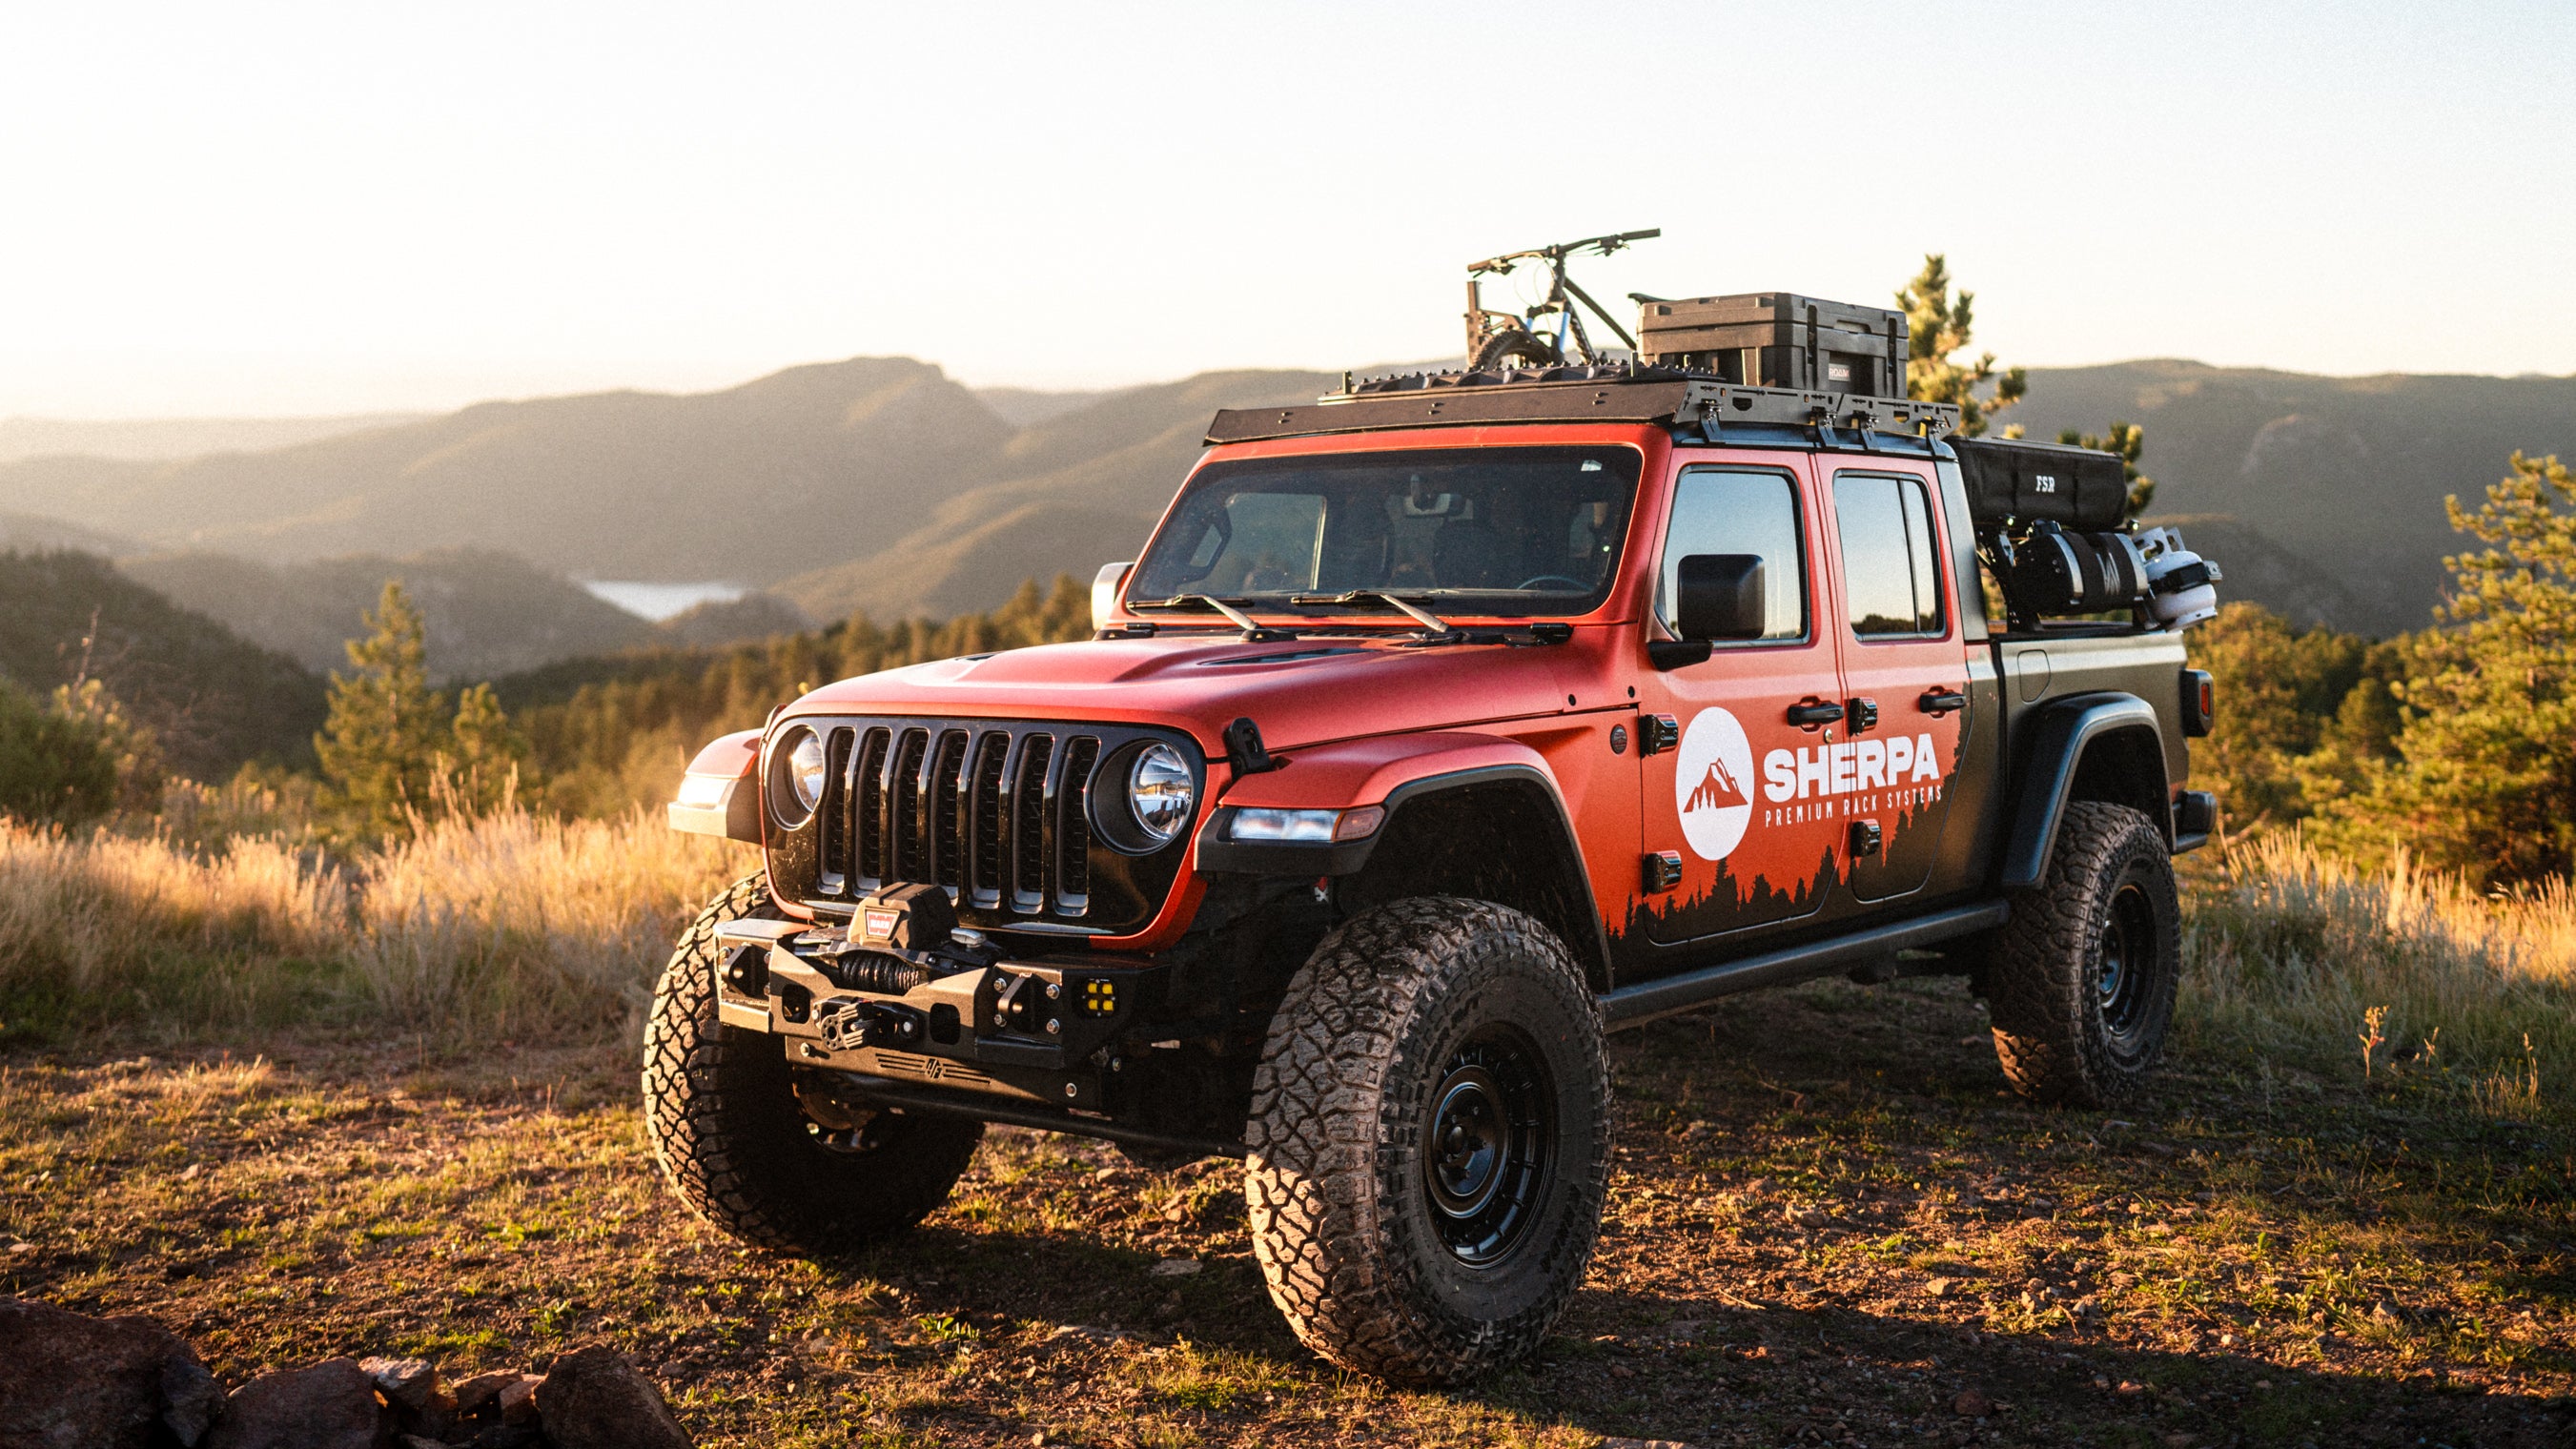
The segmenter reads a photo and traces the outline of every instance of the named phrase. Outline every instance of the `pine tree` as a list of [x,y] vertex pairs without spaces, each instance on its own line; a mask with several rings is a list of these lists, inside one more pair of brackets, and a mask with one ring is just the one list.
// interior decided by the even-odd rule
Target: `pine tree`
[[437,801],[441,812],[479,816],[507,806],[524,787],[529,745],[523,735],[511,725],[489,683],[478,683],[463,691],[449,729],[449,746],[438,754],[435,767],[439,779]]
[[425,633],[421,618],[397,580],[387,582],[377,610],[361,616],[368,635],[345,645],[354,674],[331,676],[328,717],[315,745],[330,799],[353,830],[370,836],[391,833],[431,807],[439,753],[452,734],[444,696],[428,686],[425,662]]
[[[1972,346],[1974,294],[1961,289],[1954,297],[1944,254],[1927,254],[1922,270],[1895,297],[1908,316],[1910,351],[1906,372],[1909,398],[1954,404],[1962,409],[1961,433],[1968,436],[1983,435],[1994,415],[2014,405],[2027,391],[2026,371],[2016,366],[1997,375],[1995,354],[1983,352],[1974,363],[1952,362],[1951,355]],[[1992,393],[1981,397],[1978,390],[1992,383]],[[2007,436],[2018,436],[2018,428],[2007,431]]]
[[2212,736],[2192,750],[2191,770],[2194,783],[2217,790],[2231,833],[2301,821],[2322,802],[2349,794],[2357,777],[2391,754],[2388,680],[2401,671],[2394,649],[2320,624],[2302,631],[2260,604],[2233,602],[2223,605],[2216,620],[2189,631],[2186,641],[2192,663],[2215,676],[2219,709]]
[[2421,861],[2500,885],[2567,875],[2576,861],[2576,685],[2576,483],[2555,456],[2535,459],[2516,453],[2510,476],[2492,486],[2477,511],[2446,499],[2452,525],[2490,547],[2445,560],[2454,580],[2454,598],[2436,614],[2441,626],[2404,640],[2405,675],[2395,692],[2404,719],[2394,742],[2398,761],[2373,773],[2363,788],[2332,813],[2327,834],[2331,843],[2374,853],[2405,846]]

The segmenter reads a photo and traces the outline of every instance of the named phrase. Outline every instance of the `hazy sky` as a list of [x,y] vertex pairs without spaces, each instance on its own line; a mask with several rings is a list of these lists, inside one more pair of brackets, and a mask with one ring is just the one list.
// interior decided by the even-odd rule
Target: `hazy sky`
[[799,361],[906,352],[977,383],[1077,386],[1166,378],[1213,366],[1341,366],[1454,352],[1465,260],[1601,230],[1662,226],[1664,238],[1579,276],[1601,295],[1787,289],[1877,303],[1935,248],[1979,294],[1980,342],[2014,361],[2054,365],[2161,355],[2319,371],[2576,372],[2576,5],[2518,4],[1567,5],[1562,3],[1070,5],[11,4],[0,46],[0,415],[285,414],[414,407],[611,386],[711,388]]

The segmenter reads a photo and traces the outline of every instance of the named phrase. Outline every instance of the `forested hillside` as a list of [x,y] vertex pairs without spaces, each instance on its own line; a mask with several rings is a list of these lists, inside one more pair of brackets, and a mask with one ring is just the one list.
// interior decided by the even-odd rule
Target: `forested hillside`
[[123,575],[102,558],[71,552],[0,552],[0,676],[38,697],[83,678],[102,680],[137,721],[152,729],[169,766],[198,779],[221,779],[252,758],[309,768],[312,735],[324,716],[324,680],[292,659],[239,638],[214,620],[182,608]]
[[487,549],[446,549],[399,558],[356,555],[298,564],[265,564],[230,555],[199,552],[148,555],[121,561],[121,571],[183,606],[224,621],[238,632],[319,672],[346,667],[343,643],[354,633],[360,612],[374,605],[387,578],[400,578],[428,623],[429,670],[436,678],[473,680],[525,669],[565,656],[611,652],[654,642],[654,626],[515,554]]

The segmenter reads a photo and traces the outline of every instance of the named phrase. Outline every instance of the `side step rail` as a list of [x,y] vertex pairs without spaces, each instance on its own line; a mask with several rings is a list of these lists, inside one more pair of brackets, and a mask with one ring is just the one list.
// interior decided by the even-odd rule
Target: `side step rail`
[[1613,990],[1600,998],[1606,1027],[1615,1031],[1694,1009],[1723,996],[1828,974],[1900,950],[1921,948],[2003,925],[2009,917],[2009,903],[1999,900],[1956,907],[1884,926],[1780,949]]

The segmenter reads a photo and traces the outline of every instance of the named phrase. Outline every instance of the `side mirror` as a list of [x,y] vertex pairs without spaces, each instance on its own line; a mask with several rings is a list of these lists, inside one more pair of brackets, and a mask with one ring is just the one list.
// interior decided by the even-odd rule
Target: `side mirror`
[[1091,587],[1091,622],[1095,633],[1106,630],[1110,619],[1116,609],[1119,594],[1128,574],[1136,566],[1130,561],[1105,564],[1096,574]]
[[1675,605],[1676,632],[1686,641],[1760,639],[1767,624],[1764,573],[1762,558],[1755,555],[1717,554],[1685,556],[1679,563]]
[[1759,639],[1767,624],[1763,563],[1757,555],[1708,554],[1684,556],[1678,563],[1674,608],[1674,625],[1679,641],[1651,641],[1649,656],[1656,669],[1677,668],[1707,660],[1714,641]]

